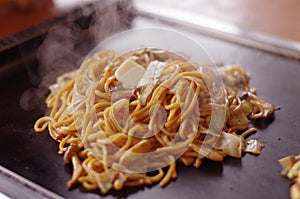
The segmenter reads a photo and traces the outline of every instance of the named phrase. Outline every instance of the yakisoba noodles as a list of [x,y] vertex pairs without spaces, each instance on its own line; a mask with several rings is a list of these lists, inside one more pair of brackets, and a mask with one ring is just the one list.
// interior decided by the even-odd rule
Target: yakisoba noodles
[[[240,66],[222,67],[221,73],[225,86],[218,89],[225,95],[224,104],[217,104],[211,97],[207,84],[210,74],[196,69],[192,63],[173,53],[159,49],[146,49],[141,49],[119,56],[114,51],[104,51],[97,53],[91,58],[84,62],[79,72],[75,71],[63,75],[57,79],[57,83],[50,87],[51,92],[46,99],[46,104],[51,111],[49,116],[45,116],[37,120],[34,126],[35,132],[43,132],[48,128],[51,137],[59,142],[59,154],[64,154],[64,159],[66,163],[72,162],[73,168],[72,179],[66,184],[71,187],[78,183],[88,190],[100,189],[101,193],[106,193],[110,190],[120,190],[124,187],[159,184],[164,186],[177,176],[176,169],[176,164],[180,162],[187,166],[200,167],[204,158],[216,161],[222,161],[227,156],[241,158],[244,152],[259,154],[264,146],[256,140],[245,141],[245,137],[254,132],[256,128],[249,128],[250,119],[269,117],[275,111],[273,105],[256,96],[256,90],[248,85],[249,78]],[[225,120],[220,134],[215,134],[209,130],[212,116],[212,110],[217,107],[226,111]],[[144,159],[140,156],[134,157],[125,151],[143,154],[159,152],[155,156],[162,154],[160,161],[149,159]],[[136,82],[133,77],[122,78],[125,71],[134,69],[139,76],[144,69],[144,74],[149,73],[148,77],[144,75],[140,81]],[[139,85],[143,81],[147,83],[133,90],[125,89],[135,84]],[[129,98],[118,99],[118,95],[112,94],[116,90]],[[125,172],[140,168],[144,168],[139,172]],[[178,152],[185,147],[183,154]],[[93,129],[100,128],[100,133]],[[188,132],[195,132],[191,137]],[[177,157],[171,154],[177,154],[181,154]],[[198,117],[189,117],[194,114]],[[130,169],[131,164],[136,165]],[[168,161],[169,165],[163,166]]]

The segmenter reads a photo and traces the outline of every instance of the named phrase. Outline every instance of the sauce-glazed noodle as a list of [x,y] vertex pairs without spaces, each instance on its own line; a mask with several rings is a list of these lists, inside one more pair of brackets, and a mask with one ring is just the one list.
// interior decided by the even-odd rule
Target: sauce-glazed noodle
[[[177,176],[176,165],[179,161],[188,166],[200,167],[204,157],[215,161],[222,161],[227,155],[241,159],[243,152],[259,154],[263,146],[259,142],[251,140],[247,141],[243,138],[257,130],[249,127],[249,118],[254,119],[270,116],[274,111],[274,106],[258,97],[254,89],[248,85],[248,77],[243,69],[239,66],[224,67],[220,70],[225,86],[219,89],[221,97],[225,92],[224,104],[216,103],[215,99],[211,98],[207,82],[213,80],[211,76],[195,69],[194,65],[183,58],[173,53],[159,49],[140,49],[120,56],[112,51],[103,51],[96,54],[81,66],[80,72],[76,71],[66,74],[58,78],[57,83],[50,87],[51,92],[46,99],[47,106],[51,110],[50,114],[37,120],[34,126],[35,132],[43,132],[47,127],[52,138],[59,142],[59,153],[64,155],[65,162],[73,164],[73,172],[72,179],[66,184],[71,187],[79,183],[88,190],[100,189],[101,193],[106,193],[110,190],[120,190],[127,186],[151,185],[158,183],[162,186],[166,185]],[[225,122],[221,134],[215,134],[210,128],[210,124],[214,122],[212,112],[219,109],[226,110]],[[136,89],[128,89],[134,80],[134,76],[124,79],[129,69],[151,74],[150,78],[144,75],[140,81],[134,83],[138,85]],[[155,154],[156,159],[140,158],[148,153]],[[143,172],[125,172],[143,167]],[[143,154],[135,157],[131,154]],[[139,85],[143,81],[147,83]],[[117,96],[129,96],[119,98]]]

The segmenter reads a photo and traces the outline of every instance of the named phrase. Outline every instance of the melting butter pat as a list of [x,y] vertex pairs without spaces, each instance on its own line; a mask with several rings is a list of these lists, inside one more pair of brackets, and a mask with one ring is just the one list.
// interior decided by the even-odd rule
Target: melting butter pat
[[137,83],[140,81],[144,74],[146,70],[140,65],[131,59],[126,59],[116,71],[115,74],[116,78],[122,83],[124,88],[132,88],[136,87]]

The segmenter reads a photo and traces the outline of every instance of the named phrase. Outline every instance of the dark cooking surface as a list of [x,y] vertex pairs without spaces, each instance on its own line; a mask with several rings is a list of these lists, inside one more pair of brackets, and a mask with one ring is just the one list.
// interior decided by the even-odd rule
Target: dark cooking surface
[[[171,182],[166,188],[161,188],[157,185],[150,188],[127,188],[121,192],[108,194],[106,198],[120,197],[137,198],[230,198],[288,198],[290,181],[279,176],[280,168],[277,162],[278,159],[290,154],[300,153],[300,134],[299,130],[300,124],[300,108],[299,104],[300,96],[300,66],[298,61],[267,53],[261,51],[203,36],[190,30],[186,32],[203,45],[215,61],[222,61],[226,63],[240,63],[251,75],[251,85],[257,88],[258,95],[281,107],[281,110],[276,112],[273,119],[265,121],[256,121],[255,126],[260,130],[250,138],[258,138],[265,146],[261,155],[257,156],[247,154],[241,159],[227,158],[223,163],[217,163],[206,161],[199,169],[189,168],[178,166],[178,180]],[[86,192],[80,187],[70,190],[66,188],[66,183],[71,177],[71,166],[65,164],[61,156],[56,153],[58,144],[53,141],[46,133],[36,134],[32,128],[34,121],[43,113],[38,109],[24,111],[20,106],[20,98],[26,90],[33,87],[25,72],[0,82],[1,95],[0,100],[0,164],[5,167],[54,192],[67,198],[99,198],[98,192]],[[147,18],[138,17],[134,20],[133,27],[140,27],[157,25],[163,27],[167,26]],[[178,31],[181,27],[175,27]]]

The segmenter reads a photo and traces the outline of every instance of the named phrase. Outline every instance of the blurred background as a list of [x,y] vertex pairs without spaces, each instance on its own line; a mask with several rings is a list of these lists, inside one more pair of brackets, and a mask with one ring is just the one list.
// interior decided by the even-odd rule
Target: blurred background
[[300,41],[300,25],[299,27],[300,14],[299,10],[300,6],[300,2],[296,0],[233,0],[229,1],[225,0],[191,0],[181,1],[159,0],[151,0],[146,2],[140,1],[135,2],[149,6],[155,5],[173,9],[174,10],[194,15],[204,16],[212,18],[216,20],[234,25],[240,28],[282,38],[293,40]]
[[[233,0],[229,1],[225,0],[189,0],[183,1],[161,0],[153,0],[143,1],[135,0],[134,3],[141,7],[146,8],[159,7],[159,9],[167,9],[191,15],[205,16],[219,21],[228,23],[244,29],[269,35],[290,40],[300,41],[300,25],[299,27],[300,14],[299,10],[300,6],[300,2],[296,0]],[[2,27],[0,31],[0,39],[4,38],[21,31],[44,22],[52,18],[56,17],[65,13],[77,6],[89,3],[93,0],[0,0],[0,26]]]

